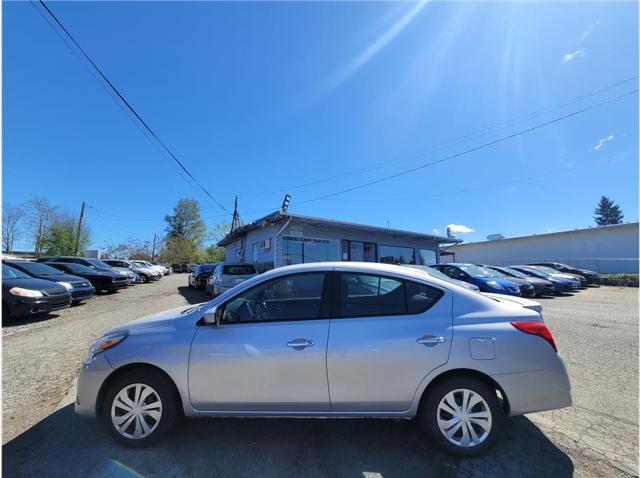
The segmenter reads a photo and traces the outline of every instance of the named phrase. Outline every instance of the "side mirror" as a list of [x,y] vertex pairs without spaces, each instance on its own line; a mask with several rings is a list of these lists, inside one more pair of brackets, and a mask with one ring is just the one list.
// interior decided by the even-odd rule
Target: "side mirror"
[[204,313],[203,318],[204,322],[209,325],[213,325],[218,326],[220,325],[220,321],[222,314],[222,307],[215,306]]

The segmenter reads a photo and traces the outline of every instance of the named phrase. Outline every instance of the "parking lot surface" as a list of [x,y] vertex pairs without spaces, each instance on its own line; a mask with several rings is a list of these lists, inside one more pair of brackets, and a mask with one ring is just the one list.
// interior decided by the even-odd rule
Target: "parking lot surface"
[[91,343],[109,328],[150,313],[205,300],[204,294],[186,288],[186,274],[173,274],[156,283],[136,286],[112,295],[98,297],[88,303],[42,319],[9,323],[3,325],[3,463],[5,476],[160,476],[164,477],[201,476],[341,476],[392,477],[423,476],[638,476],[638,289],[605,287],[582,290],[574,295],[541,300],[546,318],[570,373],[574,405],[570,408],[508,419],[495,449],[476,459],[455,459],[441,453],[413,421],[358,419],[221,419],[182,420],[169,438],[152,448],[137,450],[116,446],[100,422],[80,418],[73,413],[74,381],[81,361]]

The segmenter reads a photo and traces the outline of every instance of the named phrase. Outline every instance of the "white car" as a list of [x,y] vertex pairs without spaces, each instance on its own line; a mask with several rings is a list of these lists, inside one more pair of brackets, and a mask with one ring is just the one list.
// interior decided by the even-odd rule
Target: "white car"
[[162,266],[155,265],[147,261],[137,260],[131,260],[130,262],[141,267],[143,267],[147,268],[152,271],[156,274],[157,278],[161,278],[164,274],[164,269],[166,269]]

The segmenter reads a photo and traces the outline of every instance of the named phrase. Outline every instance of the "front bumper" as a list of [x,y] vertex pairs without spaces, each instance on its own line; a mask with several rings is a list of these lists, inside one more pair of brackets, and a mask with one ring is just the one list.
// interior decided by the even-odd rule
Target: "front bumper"
[[555,359],[551,361],[548,367],[542,370],[535,371],[503,374],[494,376],[506,395],[509,405],[509,415],[513,416],[568,407],[572,405],[571,386],[566,369],[561,357],[557,355]]
[[103,354],[98,354],[89,365],[83,364],[80,370],[77,382],[77,391],[75,405],[75,412],[80,415],[88,417],[97,417],[98,402],[101,386],[114,369],[111,367]]
[[534,287],[532,286],[528,288],[520,287],[521,296],[526,298],[533,297],[536,295],[536,291]]
[[71,293],[72,302],[76,303],[85,300],[91,299],[95,294],[95,288],[92,286],[86,287],[78,288],[74,287]]
[[67,308],[71,305],[71,297],[68,293],[67,295],[54,296],[52,297],[46,296],[39,298],[32,298],[22,297],[16,298],[12,301],[9,304],[11,312],[11,316],[25,316],[34,314],[45,313]]

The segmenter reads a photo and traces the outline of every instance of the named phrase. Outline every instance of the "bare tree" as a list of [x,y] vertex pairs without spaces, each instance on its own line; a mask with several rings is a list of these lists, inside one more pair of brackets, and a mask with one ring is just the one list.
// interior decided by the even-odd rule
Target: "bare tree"
[[2,231],[2,247],[5,252],[11,252],[13,249],[15,240],[19,238],[21,233],[23,232],[21,223],[25,216],[25,212],[22,206],[13,206],[7,203],[3,204]]
[[56,217],[57,211],[56,207],[50,205],[47,199],[37,196],[33,196],[27,203],[27,212],[28,220],[36,257],[40,256],[44,248],[44,244],[48,229]]

